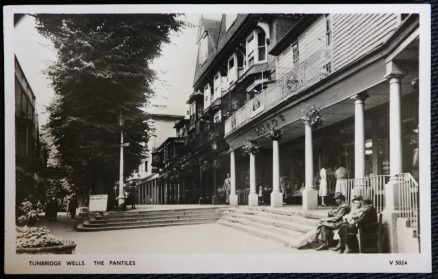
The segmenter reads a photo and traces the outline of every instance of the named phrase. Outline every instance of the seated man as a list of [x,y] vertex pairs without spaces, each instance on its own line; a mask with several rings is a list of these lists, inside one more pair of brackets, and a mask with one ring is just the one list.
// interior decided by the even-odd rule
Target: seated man
[[320,219],[319,224],[317,228],[314,240],[318,241],[319,235],[323,243],[315,250],[323,250],[328,249],[329,243],[332,239],[333,235],[333,230],[338,229],[343,222],[342,217],[350,212],[350,207],[345,201],[345,196],[341,193],[336,193],[334,197],[338,207],[328,213],[329,218],[324,218]]
[[350,213],[343,216],[343,223],[340,225],[338,235],[339,233],[339,241],[338,245],[334,248],[330,249],[334,251],[339,251],[340,253],[344,252],[345,246],[345,242],[343,238],[341,236],[342,233],[346,233],[348,230],[348,226],[356,223],[363,210],[362,206],[362,202],[363,198],[360,196],[355,196],[352,201],[353,207]]
[[358,217],[354,219],[350,222],[343,224],[339,230],[340,242],[345,243],[345,249],[344,253],[351,253],[356,252],[355,250],[357,242],[356,236],[358,227],[364,225],[372,224],[377,222],[377,213],[376,209],[372,205],[372,201],[367,199],[363,200],[363,204]]

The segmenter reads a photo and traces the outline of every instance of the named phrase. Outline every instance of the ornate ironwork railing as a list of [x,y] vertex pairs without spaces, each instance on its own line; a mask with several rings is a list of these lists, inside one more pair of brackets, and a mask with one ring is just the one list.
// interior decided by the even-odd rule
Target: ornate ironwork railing
[[302,62],[294,67],[286,70],[277,69],[277,82],[270,84],[267,89],[262,91],[233,113],[225,122],[225,136],[230,134],[263,112],[268,110],[291,96],[298,94],[310,86],[325,78],[331,74],[331,49],[324,48],[317,51]]

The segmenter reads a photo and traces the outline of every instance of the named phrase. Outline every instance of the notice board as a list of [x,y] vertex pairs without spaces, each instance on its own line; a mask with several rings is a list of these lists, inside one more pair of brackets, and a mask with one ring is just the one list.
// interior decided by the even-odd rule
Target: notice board
[[107,194],[103,195],[90,195],[89,209],[90,213],[92,211],[105,211],[107,210],[107,206],[108,196]]

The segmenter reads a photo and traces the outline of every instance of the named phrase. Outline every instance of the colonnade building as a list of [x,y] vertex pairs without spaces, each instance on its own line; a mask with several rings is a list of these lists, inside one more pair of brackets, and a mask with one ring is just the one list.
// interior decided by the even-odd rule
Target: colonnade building
[[[419,239],[418,185],[419,85],[419,17],[415,14],[379,14],[236,14],[226,14],[219,20],[201,19],[198,37],[198,56],[194,81],[194,92],[188,102],[194,117],[187,124],[187,137],[222,126],[217,142],[224,142],[217,152],[209,153],[213,147],[198,152],[196,156],[215,153],[214,157],[205,156],[197,161],[197,173],[202,176],[205,162],[220,160],[220,169],[213,168],[215,182],[197,179],[197,186],[214,198],[226,177],[230,173],[231,187],[229,205],[247,204],[253,206],[269,205],[273,207],[280,207],[290,203],[301,204],[304,211],[318,208],[318,174],[321,167],[327,170],[328,196],[334,195],[336,180],[334,176],[336,169],[341,166],[348,170],[347,186],[341,190],[348,200],[359,194],[371,200],[383,217],[391,252],[409,250],[410,241],[401,241],[397,236],[410,234],[396,233],[401,230],[408,230],[413,239]],[[190,149],[178,154],[181,165],[186,164]],[[181,191],[193,184],[187,183]]]

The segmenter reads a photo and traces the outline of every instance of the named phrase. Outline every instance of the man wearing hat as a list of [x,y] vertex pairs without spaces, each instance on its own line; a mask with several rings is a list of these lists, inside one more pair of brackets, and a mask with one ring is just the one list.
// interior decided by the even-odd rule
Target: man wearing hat
[[345,243],[345,249],[344,253],[354,253],[357,248],[357,240],[356,236],[358,227],[375,223],[377,222],[377,213],[376,209],[372,205],[372,201],[368,199],[362,201],[362,208],[361,208],[357,218],[353,219],[352,221],[342,225],[339,230],[340,241],[342,240],[343,243]]
[[323,243],[315,250],[324,250],[328,249],[329,243],[332,239],[333,235],[333,230],[338,229],[343,222],[343,217],[350,212],[350,207],[345,201],[345,196],[341,193],[335,193],[335,200],[338,205],[338,207],[328,213],[328,218],[324,218],[320,219],[319,224],[316,230],[315,240],[318,240],[319,235]]
[[340,253],[344,252],[344,248],[345,249],[350,226],[354,226],[363,211],[362,204],[363,199],[362,196],[358,195],[359,196],[355,196],[352,200],[353,207],[350,213],[343,216],[343,223],[340,225],[338,233],[339,235],[339,241],[338,245],[334,248],[330,249],[334,251],[339,251]]

